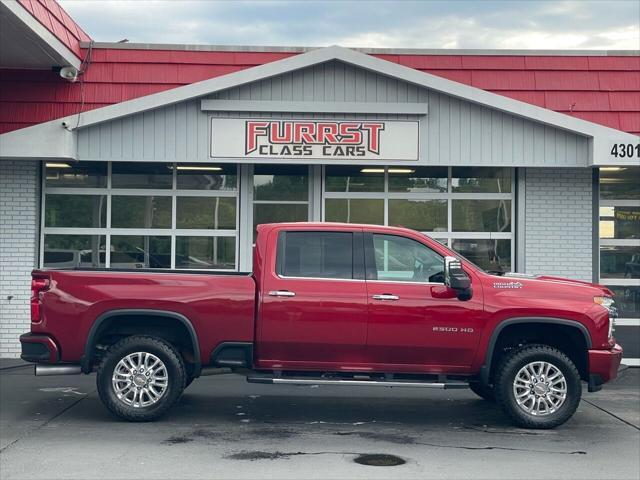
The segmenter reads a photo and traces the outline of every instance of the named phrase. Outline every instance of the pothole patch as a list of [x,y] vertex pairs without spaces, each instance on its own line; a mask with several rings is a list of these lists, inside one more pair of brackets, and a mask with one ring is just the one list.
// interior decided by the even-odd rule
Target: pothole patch
[[399,457],[394,455],[384,454],[364,454],[366,455],[361,455],[355,458],[354,462],[362,465],[371,466],[387,467],[403,465],[407,461]]

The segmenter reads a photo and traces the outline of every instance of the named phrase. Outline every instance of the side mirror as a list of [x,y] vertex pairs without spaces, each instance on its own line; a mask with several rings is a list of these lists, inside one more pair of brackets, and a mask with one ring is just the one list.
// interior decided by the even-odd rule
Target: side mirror
[[460,261],[456,258],[448,255],[444,260],[444,265],[445,285],[457,292],[457,298],[460,300],[469,300],[472,296],[471,279],[463,269]]

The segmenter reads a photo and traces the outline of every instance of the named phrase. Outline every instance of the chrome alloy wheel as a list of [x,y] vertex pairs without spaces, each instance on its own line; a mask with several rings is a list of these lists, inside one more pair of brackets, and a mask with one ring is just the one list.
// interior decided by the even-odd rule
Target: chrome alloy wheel
[[539,416],[549,415],[557,411],[563,404],[567,397],[567,382],[559,368],[550,363],[542,361],[528,363],[518,371],[513,383],[513,392],[518,406],[530,415]]
[[117,398],[127,405],[137,408],[150,406],[158,402],[165,393],[168,386],[168,374],[165,364],[156,356],[147,352],[135,352],[126,356],[119,361],[114,370],[112,377],[112,385]]

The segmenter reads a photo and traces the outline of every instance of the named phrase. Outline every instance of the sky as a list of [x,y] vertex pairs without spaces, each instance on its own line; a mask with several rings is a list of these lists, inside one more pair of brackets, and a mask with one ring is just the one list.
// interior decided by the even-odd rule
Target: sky
[[349,47],[496,49],[640,49],[640,0],[574,1],[547,0],[527,1],[427,1],[402,0],[390,1],[343,1],[337,0],[315,1],[149,0],[58,0],[68,12],[95,41],[118,41],[126,38],[131,42],[232,45],[315,46],[339,45]]

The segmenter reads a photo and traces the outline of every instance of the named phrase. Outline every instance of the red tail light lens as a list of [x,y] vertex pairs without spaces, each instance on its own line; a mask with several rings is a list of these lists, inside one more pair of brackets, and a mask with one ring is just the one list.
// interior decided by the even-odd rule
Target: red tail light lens
[[30,301],[31,313],[31,323],[37,323],[41,321],[41,294],[50,288],[50,280],[48,277],[34,276],[31,282],[31,297]]

